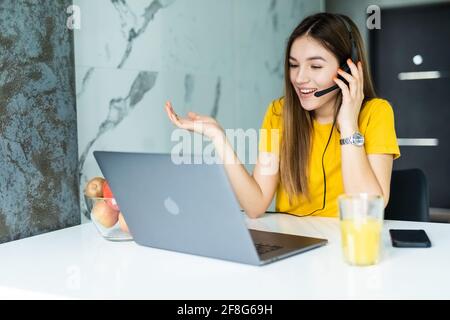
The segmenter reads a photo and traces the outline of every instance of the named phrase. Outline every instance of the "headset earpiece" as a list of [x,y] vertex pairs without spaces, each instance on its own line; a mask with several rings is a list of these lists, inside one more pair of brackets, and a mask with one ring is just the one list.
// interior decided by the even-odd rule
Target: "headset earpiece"
[[[352,33],[352,28],[344,18],[339,16],[339,18],[345,25],[349,34],[349,36],[352,48],[351,49],[351,53],[350,57],[353,62],[356,63],[358,62],[358,57],[357,46]],[[338,85],[335,85],[331,87],[320,91],[316,91],[314,94],[315,97],[320,97],[333,91],[340,88],[339,87]],[[340,67],[341,69],[347,73],[350,73],[350,69],[346,62],[344,62]],[[342,80],[348,85],[348,83],[342,76],[338,75],[338,78]]]

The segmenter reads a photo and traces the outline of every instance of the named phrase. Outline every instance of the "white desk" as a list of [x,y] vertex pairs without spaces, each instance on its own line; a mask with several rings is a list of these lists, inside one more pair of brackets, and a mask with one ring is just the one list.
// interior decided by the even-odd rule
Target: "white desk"
[[[391,221],[385,222],[383,259],[379,265],[368,267],[352,267],[345,264],[341,254],[339,226],[336,219],[313,217],[299,218],[283,215],[270,215],[257,220],[248,220],[249,226],[255,229],[327,238],[330,242],[326,246],[261,267],[252,266],[138,246],[133,242],[110,242],[101,238],[91,223],[0,245],[1,274],[0,279],[0,298],[77,298],[90,299],[94,298],[171,299],[407,299],[450,299],[450,224],[422,223]],[[388,232],[388,228],[423,228],[430,237],[433,247],[428,249],[398,249],[391,247]]]

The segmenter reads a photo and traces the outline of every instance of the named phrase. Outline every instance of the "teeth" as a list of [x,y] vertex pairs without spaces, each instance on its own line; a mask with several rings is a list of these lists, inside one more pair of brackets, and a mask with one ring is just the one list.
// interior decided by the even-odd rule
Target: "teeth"
[[312,93],[313,92],[317,90],[318,89],[300,89],[301,93],[306,94]]

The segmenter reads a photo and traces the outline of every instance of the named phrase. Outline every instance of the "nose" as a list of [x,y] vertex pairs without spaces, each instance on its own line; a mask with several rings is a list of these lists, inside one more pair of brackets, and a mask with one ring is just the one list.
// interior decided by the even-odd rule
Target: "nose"
[[306,83],[309,82],[309,77],[305,68],[300,67],[298,68],[297,69],[297,73],[295,77],[295,81],[297,85],[301,85]]

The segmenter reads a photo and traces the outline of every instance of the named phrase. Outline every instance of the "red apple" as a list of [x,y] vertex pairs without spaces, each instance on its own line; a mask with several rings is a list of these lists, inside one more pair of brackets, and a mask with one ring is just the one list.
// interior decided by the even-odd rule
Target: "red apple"
[[95,202],[95,204],[92,210],[92,213],[96,221],[106,228],[110,228],[114,226],[116,224],[118,220],[118,216],[119,212],[110,207],[107,203],[101,200]]
[[103,183],[103,196],[105,199],[107,204],[113,209],[117,211],[121,211],[120,210],[119,206],[118,206],[114,196],[110,187],[106,180]]

